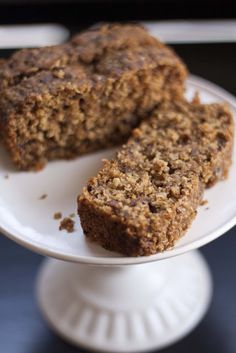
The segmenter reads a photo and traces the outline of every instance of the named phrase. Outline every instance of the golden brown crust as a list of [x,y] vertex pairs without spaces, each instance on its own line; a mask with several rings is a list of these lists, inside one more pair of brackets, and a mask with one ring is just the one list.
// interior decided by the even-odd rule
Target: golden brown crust
[[231,161],[231,154],[233,143],[233,121],[231,113],[226,106],[218,104],[202,105],[196,101],[192,103],[181,101],[173,103],[165,103],[155,110],[149,120],[133,131],[132,137],[120,150],[112,161],[106,161],[103,168],[96,177],[90,179],[78,200],[78,211],[84,232],[90,239],[94,240],[109,250],[117,251],[129,256],[135,256],[150,255],[173,246],[176,241],[185,233],[195,216],[197,207],[201,202],[204,188],[213,185],[216,181],[224,178],[227,174]]
[[48,160],[56,158],[71,158],[90,151],[120,143],[128,137],[132,129],[163,99],[176,99],[183,95],[186,72],[185,66],[172,50],[149,35],[145,29],[136,25],[105,24],[90,29],[76,36],[68,43],[58,46],[35,49],[25,49],[17,52],[0,67],[0,128],[3,141],[10,152],[13,160],[19,169],[40,169]]

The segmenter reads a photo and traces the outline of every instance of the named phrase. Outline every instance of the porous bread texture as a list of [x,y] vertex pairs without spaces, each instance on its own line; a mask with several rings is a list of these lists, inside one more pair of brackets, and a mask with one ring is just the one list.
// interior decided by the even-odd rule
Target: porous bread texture
[[98,243],[108,250],[116,251],[128,256],[140,256],[154,254],[172,247],[175,243],[187,230],[194,219],[205,188],[226,177],[231,163],[233,140],[233,119],[229,110],[225,105],[219,104],[202,105],[196,101],[192,103],[184,101],[178,101],[174,103],[164,103],[155,110],[147,121],[141,123],[140,127],[134,130],[129,140],[118,152],[115,158],[110,161],[106,161],[103,168],[96,177],[91,178],[78,199],[78,211],[84,233],[88,238]]
[[139,124],[161,100],[177,99],[183,95],[185,78],[187,73],[183,63],[172,50],[149,35],[145,29],[135,24],[103,24],[91,28],[74,37],[67,43],[61,45],[36,49],[25,49],[17,52],[0,66],[0,131],[1,137],[15,165],[22,170],[41,169],[48,160],[60,158],[72,158],[85,153],[118,144],[125,141],[133,128]]

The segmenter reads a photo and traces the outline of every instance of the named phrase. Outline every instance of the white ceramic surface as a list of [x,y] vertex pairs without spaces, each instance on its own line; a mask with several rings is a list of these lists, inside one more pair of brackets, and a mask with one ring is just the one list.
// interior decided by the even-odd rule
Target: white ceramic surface
[[[236,224],[236,190],[235,186],[236,170],[236,149],[234,149],[233,163],[228,180],[219,183],[213,188],[206,192],[205,197],[208,201],[207,205],[200,207],[197,217],[189,231],[176,245],[173,249],[159,254],[147,257],[129,258],[103,249],[99,246],[87,241],[84,237],[78,217],[76,221],[76,232],[69,234],[58,229],[59,222],[53,219],[54,213],[60,211],[65,216],[76,212],[76,198],[89,176],[95,175],[101,166],[101,159],[110,157],[114,154],[114,150],[105,151],[81,157],[71,161],[56,161],[49,163],[42,172],[18,172],[13,168],[5,151],[1,148],[0,155],[0,231],[22,245],[39,253],[64,260],[85,263],[107,265],[117,265],[134,264],[154,261],[177,255],[201,246],[213,240],[224,233]],[[187,84],[187,96],[191,97],[198,89],[203,102],[220,101],[228,101],[236,117],[236,99],[220,88],[208,82],[196,77],[190,77]],[[38,199],[43,193],[49,195],[43,200]],[[5,178],[6,174],[10,178]]]
[[207,310],[211,296],[211,281],[207,267],[201,255],[195,251],[163,261],[135,266],[118,267],[90,266],[54,260],[45,261],[39,274],[37,291],[39,303],[44,316],[52,328],[64,338],[77,345],[103,352],[139,352],[153,349],[157,350],[171,344],[185,336],[195,327]]

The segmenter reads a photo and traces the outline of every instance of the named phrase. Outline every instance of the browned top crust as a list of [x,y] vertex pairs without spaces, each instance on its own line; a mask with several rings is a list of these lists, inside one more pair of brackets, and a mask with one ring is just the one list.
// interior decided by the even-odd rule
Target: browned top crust
[[167,47],[154,38],[150,36],[146,30],[136,24],[100,24],[102,25],[92,27],[88,30],[77,35],[67,43],[61,45],[41,48],[37,49],[23,49],[13,54],[12,57],[0,66],[0,91],[4,90],[4,97],[2,104],[6,101],[8,110],[10,101],[13,107],[23,102],[28,101],[37,96],[38,100],[42,99],[44,94],[66,90],[75,89],[79,93],[84,93],[88,91],[93,87],[99,88],[106,80],[113,80],[129,72],[145,69],[154,68],[158,66],[178,67],[182,76],[186,77],[186,68],[182,62],[171,49]]

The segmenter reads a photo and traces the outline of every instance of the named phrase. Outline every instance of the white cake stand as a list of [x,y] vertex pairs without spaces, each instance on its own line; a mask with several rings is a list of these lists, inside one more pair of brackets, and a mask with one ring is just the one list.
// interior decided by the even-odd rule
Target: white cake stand
[[[229,177],[226,181],[219,183],[205,194],[208,204],[200,208],[197,217],[188,233],[171,250],[149,257],[130,258],[106,251],[100,247],[87,241],[84,237],[78,219],[75,233],[69,234],[58,230],[58,221],[53,219],[54,213],[60,211],[66,216],[76,212],[76,197],[89,176],[94,175],[100,167],[102,158],[111,157],[115,150],[105,151],[79,158],[73,161],[59,161],[50,163],[42,172],[36,173],[16,172],[8,160],[5,152],[1,149],[0,182],[0,230],[7,236],[24,246],[41,254],[62,260],[45,260],[38,277],[37,288],[38,299],[43,313],[50,326],[59,334],[75,344],[99,351],[116,352],[142,351],[152,349],[159,349],[178,340],[192,330],[201,319],[207,310],[211,296],[212,287],[210,274],[206,264],[198,251],[191,251],[217,238],[236,224],[236,195],[235,180],[236,176],[235,149],[233,163]],[[236,99],[221,89],[210,83],[196,77],[190,77],[187,86],[187,96],[191,97],[196,89],[204,102],[219,101],[228,101],[236,117]],[[39,199],[42,194],[47,194],[47,198]]]

